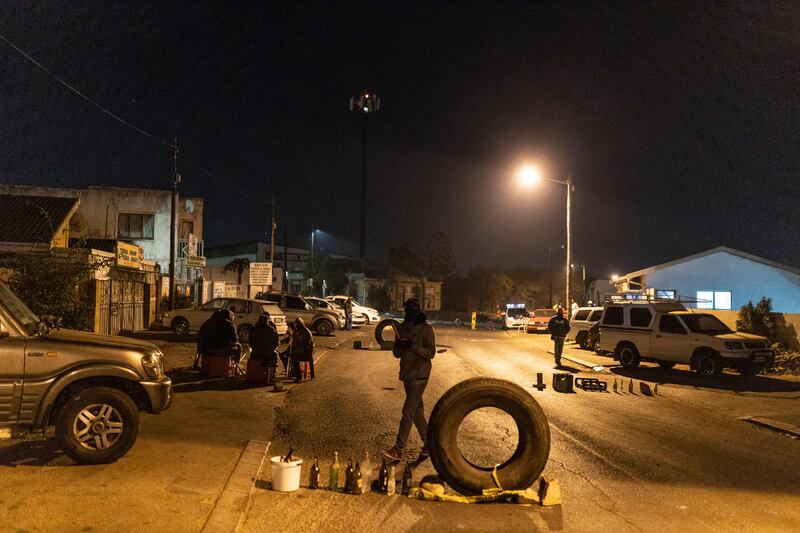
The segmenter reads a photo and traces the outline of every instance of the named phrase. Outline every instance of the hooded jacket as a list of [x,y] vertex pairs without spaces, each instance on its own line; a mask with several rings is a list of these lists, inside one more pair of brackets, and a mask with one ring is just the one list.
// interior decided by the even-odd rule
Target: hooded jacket
[[435,345],[435,336],[432,326],[426,322],[427,318],[424,312],[420,312],[418,316],[411,322],[403,322],[397,326],[398,339],[410,340],[412,345],[408,348],[401,348],[396,345],[393,351],[394,356],[400,359],[400,368],[399,379],[405,382],[422,379],[428,379],[430,375],[432,366],[431,361],[436,354]]
[[277,359],[276,350],[279,344],[279,336],[277,332],[276,327],[272,322],[267,322],[259,320],[251,331],[249,342],[252,350],[250,356],[251,359],[258,360],[265,360],[269,366],[277,366]]
[[568,319],[564,316],[554,315],[550,320],[548,324],[548,329],[551,334],[551,338],[565,338],[570,330],[570,324]]

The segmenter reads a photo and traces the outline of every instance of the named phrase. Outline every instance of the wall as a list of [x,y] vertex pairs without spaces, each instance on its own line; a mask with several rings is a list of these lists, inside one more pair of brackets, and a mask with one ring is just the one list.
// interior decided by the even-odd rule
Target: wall
[[675,289],[678,296],[696,297],[697,291],[730,291],[732,299],[731,309],[736,312],[749,301],[756,303],[764,296],[772,299],[773,311],[779,313],[800,313],[800,275],[782,269],[724,252],[719,252],[671,266],[646,274],[646,283],[648,287],[666,290]]

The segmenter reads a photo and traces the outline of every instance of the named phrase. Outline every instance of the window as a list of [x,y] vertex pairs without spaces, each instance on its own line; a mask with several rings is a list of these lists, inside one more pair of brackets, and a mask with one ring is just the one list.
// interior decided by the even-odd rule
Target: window
[[241,314],[247,314],[251,313],[252,309],[252,303],[248,301],[242,300],[233,300],[228,307],[231,312]]
[[631,308],[630,313],[630,321],[632,327],[648,327],[650,324],[652,318],[652,314],[650,310],[646,308]]
[[586,320],[589,315],[590,311],[591,310],[579,310],[572,319],[579,321],[583,321]]
[[731,333],[731,330],[715,316],[708,314],[687,314],[682,317],[684,322],[691,331],[695,333],[713,335]]
[[599,321],[602,314],[602,310],[595,310],[591,312],[591,315],[588,320],[591,322],[595,322]]
[[659,330],[664,333],[685,334],[686,332],[680,321],[676,316],[672,315],[664,315],[660,318],[659,325]]
[[621,307],[608,307],[605,312],[605,315],[603,320],[603,324],[608,325],[622,325],[624,321],[623,308]]
[[208,311],[219,309],[223,307],[226,301],[222,299],[216,298],[218,299],[213,299],[207,302],[201,306],[201,310],[210,310]]
[[286,308],[290,309],[299,310],[305,310],[306,306],[305,302],[300,298],[296,296],[286,296]]
[[675,299],[676,291],[674,290],[656,290],[656,298],[663,299]]
[[732,309],[732,295],[730,291],[697,291],[697,308],[704,309],[713,309],[728,310]]
[[180,239],[184,240],[188,240],[190,234],[194,234],[194,225],[193,221],[182,220],[180,226]]
[[120,213],[118,219],[118,238],[123,239],[154,239],[154,214],[132,214]]

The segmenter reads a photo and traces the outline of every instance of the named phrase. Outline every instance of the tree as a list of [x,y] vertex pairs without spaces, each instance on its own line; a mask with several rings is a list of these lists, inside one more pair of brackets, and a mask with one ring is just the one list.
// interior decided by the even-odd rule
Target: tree
[[391,310],[392,302],[388,287],[385,285],[375,287],[369,291],[369,298],[367,304],[368,305],[375,308],[379,311],[383,312]]
[[424,258],[425,269],[430,274],[444,280],[452,277],[457,271],[455,256],[450,243],[444,233],[437,231],[432,234],[425,247]]
[[422,274],[423,261],[411,250],[409,243],[404,242],[390,249],[387,261],[387,265],[390,275],[393,273],[401,273],[413,276],[418,276]]
[[477,310],[493,312],[501,305],[505,303],[513,286],[513,280],[497,268],[492,268],[478,267],[470,270],[468,274],[470,298],[470,307]]
[[224,267],[224,272],[235,271],[237,274],[237,284],[240,285],[242,284],[242,275],[245,269],[249,267],[250,260],[246,258],[236,258],[228,262]]
[[755,305],[750,301],[740,309],[736,323],[736,330],[767,337],[774,342],[776,338],[776,334],[773,323],[772,316],[771,299],[762,297],[760,301]]
[[329,294],[341,294],[344,290],[347,284],[347,277],[340,263],[336,261],[328,254],[324,252],[315,252],[310,272],[310,276],[314,281],[314,294],[321,294],[322,281],[325,280]]

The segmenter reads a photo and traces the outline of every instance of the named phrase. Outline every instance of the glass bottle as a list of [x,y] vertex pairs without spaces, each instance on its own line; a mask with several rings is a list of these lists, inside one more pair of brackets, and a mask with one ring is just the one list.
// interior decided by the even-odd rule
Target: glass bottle
[[371,491],[372,475],[372,467],[368,451],[365,451],[364,454],[363,466],[361,470],[363,478],[363,492],[367,493]]
[[360,463],[356,462],[355,466],[354,481],[354,486],[353,495],[361,495],[363,491],[363,479],[360,467]]
[[383,461],[379,473],[379,491],[384,494],[386,494],[388,490],[388,471],[385,458]]
[[334,453],[334,461],[330,467],[329,476],[329,484],[328,488],[332,491],[338,491],[339,485],[340,467],[338,461],[338,451]]
[[387,491],[387,495],[394,495],[396,492],[396,474],[395,465],[391,465],[389,468],[388,476]]
[[344,492],[351,494],[353,493],[354,485],[354,472],[353,461],[350,457],[348,465],[345,471],[345,477]]
[[309,489],[318,489],[319,485],[319,476],[320,472],[318,462],[318,457],[314,457],[314,462],[310,470],[309,479]]
[[403,474],[402,483],[402,495],[408,495],[412,484],[413,479],[411,467],[410,463],[407,463]]

